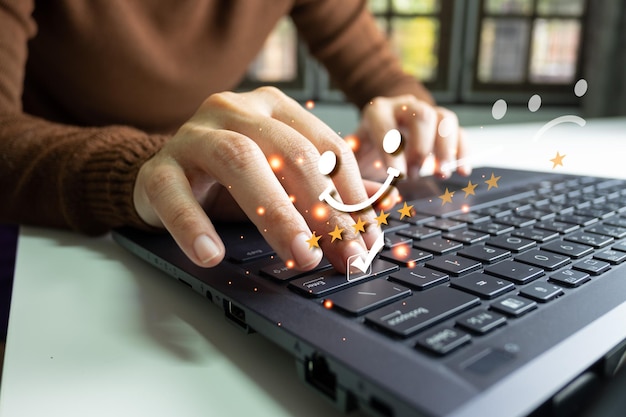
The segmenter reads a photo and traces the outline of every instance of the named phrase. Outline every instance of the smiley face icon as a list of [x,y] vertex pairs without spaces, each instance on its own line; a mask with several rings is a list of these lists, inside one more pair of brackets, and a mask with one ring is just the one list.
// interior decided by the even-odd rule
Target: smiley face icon
[[[380,188],[369,198],[362,202],[354,204],[346,204],[335,199],[332,195],[335,190],[333,185],[329,185],[319,196],[319,201],[324,201],[336,210],[348,213],[360,211],[367,207],[372,205],[382,197],[387,191],[391,185],[394,179],[400,175],[400,171],[392,167],[388,167],[387,172],[388,176]],[[400,148],[401,142],[401,133],[396,129],[392,129],[387,132],[383,140],[383,149],[386,153],[391,154],[395,153]],[[323,175],[330,175],[335,169],[337,162],[337,156],[331,151],[326,151],[320,157],[318,164],[319,172]]]

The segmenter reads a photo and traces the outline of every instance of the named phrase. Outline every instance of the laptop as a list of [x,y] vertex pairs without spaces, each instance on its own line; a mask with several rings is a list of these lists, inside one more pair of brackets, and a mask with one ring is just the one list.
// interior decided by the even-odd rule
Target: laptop
[[[226,245],[226,259],[215,268],[201,269],[189,261],[170,236],[119,228],[112,236],[123,247],[186,285],[219,308],[226,319],[244,331],[260,333],[294,356],[301,380],[346,412],[357,408],[378,416],[429,416],[433,417],[567,415],[589,400],[595,389],[616,374],[626,361],[626,180],[483,167],[475,169],[469,178],[454,175],[446,181],[432,177],[396,183],[406,204],[391,209],[384,228],[384,246],[359,277],[339,273],[323,260],[316,270],[304,273],[287,268],[250,223],[225,223],[216,225]],[[484,184],[470,192],[471,184]]]

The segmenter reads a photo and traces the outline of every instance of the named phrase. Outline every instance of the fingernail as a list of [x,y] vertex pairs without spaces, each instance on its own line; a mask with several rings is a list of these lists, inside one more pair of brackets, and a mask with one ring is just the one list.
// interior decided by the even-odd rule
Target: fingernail
[[199,235],[194,242],[193,247],[197,257],[202,263],[206,264],[208,263],[218,256],[220,252],[218,247],[213,240],[206,235]]
[[321,261],[322,255],[321,249],[317,247],[309,247],[311,246],[308,241],[312,237],[303,232],[295,236],[291,245],[291,251],[295,262],[299,269],[306,270],[316,265]]

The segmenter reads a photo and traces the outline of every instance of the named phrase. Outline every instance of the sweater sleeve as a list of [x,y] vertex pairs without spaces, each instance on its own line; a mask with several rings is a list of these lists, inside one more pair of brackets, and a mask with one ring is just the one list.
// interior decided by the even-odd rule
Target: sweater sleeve
[[292,10],[291,16],[301,36],[309,47],[311,54],[315,57],[327,68],[332,79],[346,95],[347,98],[361,108],[375,96],[392,96],[404,94],[412,94],[421,99],[433,103],[432,95],[415,78],[403,72],[399,61],[392,50],[386,38],[367,9],[365,0],[343,0],[339,2],[331,0],[299,0]]
[[69,228],[90,234],[101,234],[113,227],[125,225],[147,227],[135,212],[132,197],[135,178],[140,166],[162,146],[168,136],[150,135],[131,127],[117,126],[90,128],[70,126],[51,122],[23,113],[21,101],[28,41],[36,32],[36,26],[31,17],[33,5],[29,0],[1,0],[0,5],[0,192],[3,202],[0,206],[0,222]]

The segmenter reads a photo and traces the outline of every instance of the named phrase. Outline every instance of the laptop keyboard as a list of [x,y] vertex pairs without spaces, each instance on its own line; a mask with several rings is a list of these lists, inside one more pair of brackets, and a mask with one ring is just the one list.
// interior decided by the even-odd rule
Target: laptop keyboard
[[610,269],[624,267],[626,259],[626,181],[582,177],[545,181],[528,187],[516,197],[479,209],[436,216],[418,212],[402,221],[394,209],[385,233],[385,247],[373,263],[371,275],[349,282],[345,275],[338,273],[324,260],[315,271],[305,273],[289,269],[278,258],[267,259],[268,249],[240,247],[237,253],[229,253],[233,260],[244,263],[255,260],[259,275],[282,285],[336,313],[344,315],[385,336],[408,341],[418,349],[439,355],[446,355],[503,326],[509,321],[531,316],[534,311],[557,301],[574,289],[578,290]]

